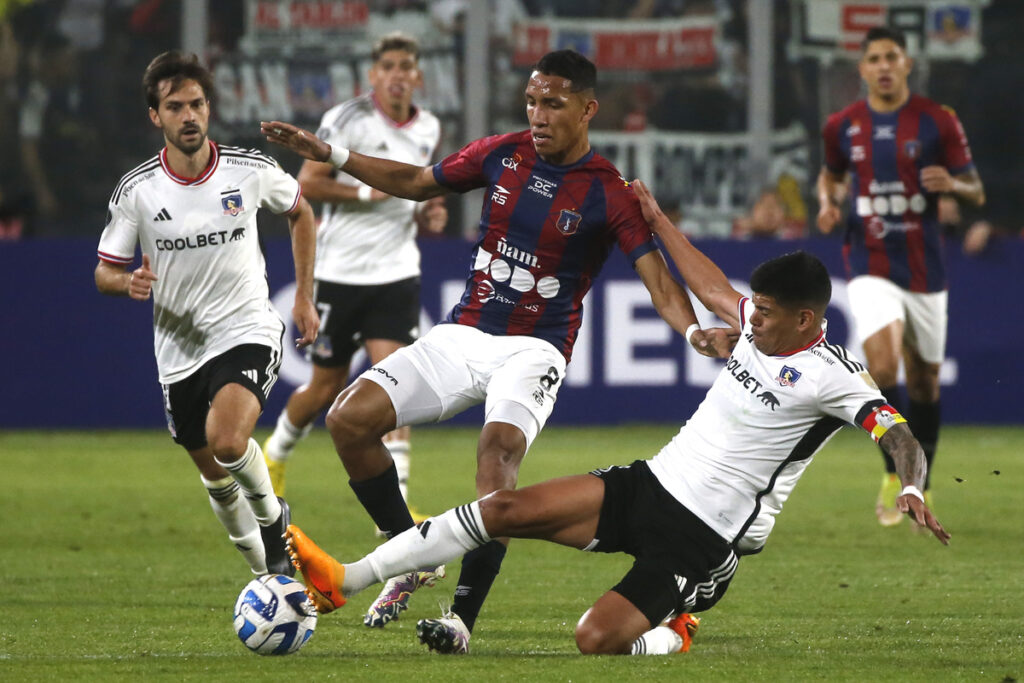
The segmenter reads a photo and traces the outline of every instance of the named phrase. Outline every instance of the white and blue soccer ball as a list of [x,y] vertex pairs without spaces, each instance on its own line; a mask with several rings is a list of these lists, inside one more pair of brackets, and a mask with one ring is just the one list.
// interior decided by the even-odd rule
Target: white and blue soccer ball
[[302,583],[283,575],[271,574],[256,578],[249,582],[241,592],[235,604],[233,622],[235,631],[242,642],[247,648],[260,655],[284,655],[298,651],[313,634],[317,623],[317,612],[305,593]]

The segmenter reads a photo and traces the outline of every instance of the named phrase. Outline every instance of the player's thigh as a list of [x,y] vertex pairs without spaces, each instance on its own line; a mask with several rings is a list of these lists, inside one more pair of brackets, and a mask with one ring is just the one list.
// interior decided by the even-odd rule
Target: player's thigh
[[948,321],[948,295],[946,291],[928,293],[907,293],[906,307],[907,313],[905,336],[907,344],[913,347],[924,363],[941,364],[945,357]]
[[558,478],[516,490],[501,490],[483,498],[480,503],[481,517],[490,536],[541,539],[580,549],[586,548],[594,541],[604,496],[604,481],[590,473]]
[[370,287],[368,295],[373,303],[364,308],[360,313],[358,324],[360,336],[364,343],[370,340],[389,340],[404,346],[413,343],[419,336],[420,297],[420,277],[415,277],[395,282]]
[[906,316],[903,295],[904,290],[887,279],[875,276],[859,276],[850,280],[847,287],[850,309],[853,319],[853,327],[858,340],[863,344],[866,340],[894,322],[903,322]]
[[565,373],[566,364],[563,356],[550,344],[533,338],[505,339],[510,344],[519,344],[523,348],[513,349],[509,352],[500,352],[491,360],[492,366],[486,389],[485,422],[506,422],[520,428],[526,437],[528,449],[552,413]]
[[396,417],[395,427],[441,421],[450,417],[484,400],[484,388],[470,369],[465,356],[465,340],[459,325],[446,324],[437,326],[413,344],[399,349],[362,373],[359,377],[379,385],[390,398]]
[[633,642],[654,625],[631,601],[614,590],[610,590],[603,595],[581,616],[575,631],[577,645],[583,654],[629,654]]
[[280,349],[260,344],[244,344],[233,348],[213,359],[208,365],[208,390],[210,408],[207,419],[206,429],[208,439],[215,450],[228,444],[237,448],[239,442],[247,441],[263,408],[276,379],[281,360]]
[[205,425],[209,406],[209,399],[201,369],[184,379],[174,383],[161,385],[165,415],[168,429],[174,441],[190,452],[202,449],[207,446],[207,441]]

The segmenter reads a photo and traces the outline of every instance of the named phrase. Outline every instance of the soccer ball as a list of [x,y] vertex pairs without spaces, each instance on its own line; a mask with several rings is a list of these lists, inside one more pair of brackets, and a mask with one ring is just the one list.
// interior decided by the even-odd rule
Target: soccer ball
[[238,637],[247,648],[261,655],[282,655],[296,652],[313,635],[317,621],[317,612],[305,593],[303,585],[291,578],[277,573],[256,578],[249,582],[241,592],[234,606],[233,624]]

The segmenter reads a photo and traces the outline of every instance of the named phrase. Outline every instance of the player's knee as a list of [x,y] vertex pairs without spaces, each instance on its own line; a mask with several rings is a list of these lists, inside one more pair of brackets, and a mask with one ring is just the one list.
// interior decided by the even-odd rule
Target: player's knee
[[493,492],[481,499],[480,504],[481,513],[489,533],[493,536],[515,535],[525,526],[526,518],[522,497],[517,491],[508,489],[501,489]]
[[620,654],[624,651],[617,633],[606,628],[603,628],[584,616],[576,626],[575,633],[575,638],[577,646],[581,654]]
[[898,374],[899,368],[898,363],[880,362],[872,365],[870,369],[870,374],[877,385],[882,388],[892,387],[898,384]]
[[248,447],[248,436],[234,431],[221,429],[222,430],[211,430],[207,435],[208,444],[215,457],[222,462],[234,462],[244,455]]
[[377,440],[393,428],[393,419],[390,424],[384,424],[388,421],[373,404],[362,401],[352,386],[340,394],[329,410],[325,419],[325,423],[335,443],[340,446],[357,444],[367,441]]

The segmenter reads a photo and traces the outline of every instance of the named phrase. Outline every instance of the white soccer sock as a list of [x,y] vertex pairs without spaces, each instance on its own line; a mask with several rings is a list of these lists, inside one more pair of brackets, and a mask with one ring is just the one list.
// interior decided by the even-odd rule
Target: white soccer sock
[[383,442],[390,453],[395,465],[398,477],[399,487],[404,500],[408,501],[408,483],[410,468],[410,442],[407,440],[395,440]]
[[256,441],[250,437],[245,454],[234,463],[224,463],[217,458],[217,462],[227,470],[238,484],[242,491],[260,525],[266,526],[276,521],[281,513],[281,507],[271,485],[269,473],[260,448]]
[[247,561],[253,573],[259,575],[267,573],[265,554],[258,523],[250,507],[239,494],[239,486],[230,476],[219,480],[211,481],[200,475],[203,485],[207,490],[211,507],[215,515],[226,530],[231,541]]
[[267,442],[267,457],[276,462],[285,462],[291,455],[292,451],[297,443],[308,435],[313,426],[313,421],[301,428],[292,425],[287,415],[287,410],[283,410],[278,419],[273,432]]
[[426,520],[417,527],[413,527],[394,537],[357,562],[346,564],[343,591],[344,596],[353,595],[373,584],[416,570],[430,570],[492,540],[484,528],[480,514],[479,501],[475,501]]
[[630,655],[660,655],[671,654],[679,652],[683,645],[683,638],[673,630],[665,626],[658,626],[641,635],[632,645]]

